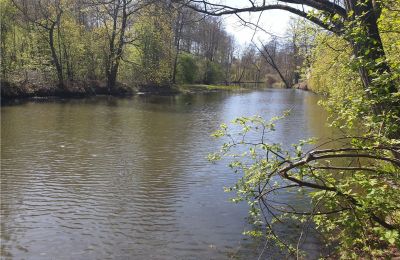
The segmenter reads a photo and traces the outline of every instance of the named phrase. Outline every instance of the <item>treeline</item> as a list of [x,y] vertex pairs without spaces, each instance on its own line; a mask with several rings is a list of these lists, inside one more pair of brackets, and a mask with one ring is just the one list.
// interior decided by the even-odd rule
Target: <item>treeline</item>
[[[264,35],[269,34],[268,40],[261,40],[256,37],[240,52],[239,58],[235,58],[232,65],[231,82],[261,82],[270,86],[276,84],[281,87],[291,88],[302,81],[306,81],[311,65],[311,57],[316,44],[316,38],[319,33],[327,33],[311,23],[299,18],[290,18],[288,29],[279,36],[263,31]],[[250,29],[261,30],[250,25]]]
[[1,0],[1,55],[2,63],[1,74],[2,80],[13,81],[30,81],[35,83],[54,81],[60,86],[67,86],[68,82],[80,80],[97,80],[106,82],[109,89],[114,88],[118,82],[148,86],[165,86],[178,82],[197,83],[213,83],[219,81],[228,81],[234,53],[234,38],[227,34],[220,19],[204,16],[188,9],[180,8],[169,1],[98,0],[94,1],[68,0]]
[[253,43],[241,50],[235,43],[234,37],[226,32],[222,20],[217,17],[206,16],[167,0],[84,0],[1,0],[1,82],[28,83],[35,85],[56,85],[61,89],[66,89],[74,82],[94,82],[101,84],[111,92],[122,83],[130,86],[147,87],[171,86],[175,84],[228,84],[246,82],[272,84],[280,82],[288,88],[298,80],[296,69],[301,62],[296,53],[297,48],[291,40],[275,38],[266,43],[258,44]]

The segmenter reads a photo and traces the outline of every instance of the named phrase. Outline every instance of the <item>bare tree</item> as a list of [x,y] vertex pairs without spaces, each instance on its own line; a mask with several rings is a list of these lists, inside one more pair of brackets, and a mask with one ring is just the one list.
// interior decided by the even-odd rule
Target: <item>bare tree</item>
[[278,58],[278,52],[279,52],[278,48],[278,43],[276,39],[272,40],[266,44],[262,44],[262,49],[261,49],[256,45],[255,45],[259,51],[262,56],[263,56],[265,60],[273,69],[279,76],[286,88],[290,88],[291,87],[290,83],[281,70],[281,68],[279,67],[277,62]]

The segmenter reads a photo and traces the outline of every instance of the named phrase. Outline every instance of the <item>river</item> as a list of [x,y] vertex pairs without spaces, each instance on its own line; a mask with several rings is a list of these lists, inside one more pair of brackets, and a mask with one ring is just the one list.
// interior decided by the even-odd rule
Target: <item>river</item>
[[[238,177],[224,163],[212,164],[206,160],[207,154],[217,150],[220,144],[209,136],[223,122],[227,122],[236,117],[259,114],[266,118],[277,115],[287,109],[292,109],[291,115],[280,123],[277,133],[271,138],[286,145],[311,136],[327,136],[327,130],[325,126],[326,115],[317,104],[318,97],[311,93],[297,90],[269,89],[270,90],[236,93],[223,92],[191,95],[163,96],[138,96],[128,99],[101,97],[88,99],[31,101],[16,105],[1,106],[1,250],[3,259],[256,259],[262,254],[262,258],[279,259],[276,249],[268,247],[264,248],[265,242],[247,238],[242,232],[251,228],[246,222],[247,208],[245,204],[235,204],[228,201],[233,194],[223,192],[223,187],[233,184]],[[310,236],[303,246],[312,259],[318,255],[319,243],[316,237]],[[289,227],[287,233],[294,232]]]

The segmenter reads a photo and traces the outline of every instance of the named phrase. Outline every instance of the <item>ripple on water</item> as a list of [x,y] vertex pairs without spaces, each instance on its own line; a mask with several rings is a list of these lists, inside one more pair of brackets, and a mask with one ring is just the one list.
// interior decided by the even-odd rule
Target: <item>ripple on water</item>
[[[234,205],[227,202],[230,195],[224,193],[221,187],[230,185],[237,179],[223,164],[211,165],[205,160],[207,153],[217,150],[218,144],[210,139],[210,134],[220,124],[241,115],[276,115],[285,109],[294,107],[294,116],[289,123],[283,123],[283,134],[274,136],[275,140],[288,141],[303,137],[299,129],[307,135],[316,135],[322,129],[309,122],[307,111],[315,109],[315,101],[305,103],[304,92],[273,90],[243,94],[225,94],[148,98],[135,98],[131,100],[75,100],[68,102],[29,103],[2,108],[1,140],[1,230],[2,256],[10,255],[17,259],[128,259],[222,259],[237,255],[243,258],[255,258],[261,250],[258,242],[243,240],[242,231],[247,228],[245,220],[247,210],[245,205]],[[294,131],[290,124],[296,124]]]

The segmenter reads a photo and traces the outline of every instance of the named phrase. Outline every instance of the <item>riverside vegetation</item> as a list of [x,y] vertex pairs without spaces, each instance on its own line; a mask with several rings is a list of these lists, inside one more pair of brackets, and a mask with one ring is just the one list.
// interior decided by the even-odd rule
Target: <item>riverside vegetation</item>
[[[225,142],[220,151],[210,155],[210,160],[214,161],[225,157],[231,160],[230,167],[242,176],[236,185],[226,189],[237,194],[233,201],[247,201],[250,207],[249,218],[256,228],[248,234],[256,236],[265,236],[273,240],[291,255],[299,258],[303,257],[298,247],[305,239],[308,230],[313,229],[321,233],[329,252],[320,256],[328,258],[359,259],[364,258],[369,259],[398,257],[400,246],[400,97],[399,89],[400,66],[400,6],[398,1],[346,1],[280,1],[276,4],[251,2],[248,7],[238,8],[227,6],[217,6],[209,2],[206,8],[194,6],[196,10],[216,16],[246,12],[260,12],[272,9],[286,10],[304,18],[297,25],[297,39],[310,44],[300,45],[299,53],[303,54],[303,62],[299,71],[310,89],[327,96],[321,103],[330,114],[330,126],[340,133],[341,137],[326,141],[313,139],[302,140],[288,148],[267,138],[270,132],[279,131],[279,122],[289,113],[267,120],[260,117],[241,117],[228,124],[222,124],[220,129],[213,134],[218,138],[224,138]],[[311,199],[311,207],[305,211],[293,202],[277,200],[279,193],[292,192]],[[279,232],[280,226],[294,224],[300,227],[297,239],[282,237]],[[303,4],[312,8],[308,11],[298,6],[289,6],[281,3]]]
[[[280,84],[281,78],[263,57],[252,45],[242,47],[235,44],[234,37],[227,33],[220,18],[203,15],[174,1],[120,0],[107,1],[103,0],[80,1],[76,0],[1,0],[1,68],[2,98],[30,96],[70,95],[75,96],[99,94],[129,95],[136,91],[145,92],[177,92],[177,85],[200,84],[228,85],[246,82],[264,83],[267,85]],[[266,48],[272,56],[288,82],[292,81],[296,65],[292,57],[295,50],[287,41],[280,42],[276,40],[264,43]]]
[[[232,126],[223,124],[214,136],[227,140],[220,151],[209,156],[212,161],[227,157],[232,159],[230,167],[242,177],[235,186],[226,190],[238,193],[234,201],[246,200],[250,206],[250,219],[256,227],[250,234],[256,236],[265,236],[273,240],[290,254],[300,258],[299,245],[305,238],[307,229],[314,228],[322,235],[331,251],[326,257],[357,258],[389,258],[399,256],[400,240],[400,112],[400,3],[394,0],[330,1],[298,0],[278,1],[277,5],[259,1],[248,1],[249,7],[240,8],[203,1],[138,1],[122,0],[85,2],[69,0],[44,1],[2,0],[1,73],[3,84],[13,85],[17,89],[28,84],[40,89],[52,84],[57,91],[75,93],[74,88],[107,93],[129,92],[129,86],[135,86],[138,90],[168,88],[176,84],[204,84],[252,81],[273,83],[279,81],[288,86],[303,80],[312,91],[327,95],[321,103],[330,113],[330,125],[342,133],[340,138],[324,142],[313,139],[301,140],[290,149],[268,140],[268,132],[279,131],[278,119],[284,120],[284,116],[274,118],[270,121],[257,117],[237,118]],[[292,20],[287,40],[276,39],[238,51],[231,36],[226,33],[219,16],[249,12],[262,12],[273,9],[283,9],[303,18]],[[311,199],[311,208],[305,212],[286,201],[275,201],[275,195],[281,192],[293,192]],[[290,240],[278,234],[279,224],[301,226],[298,240]],[[249,150],[245,154],[241,152],[244,146]],[[258,133],[260,139],[253,140]]]

